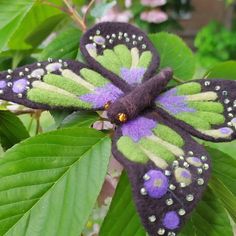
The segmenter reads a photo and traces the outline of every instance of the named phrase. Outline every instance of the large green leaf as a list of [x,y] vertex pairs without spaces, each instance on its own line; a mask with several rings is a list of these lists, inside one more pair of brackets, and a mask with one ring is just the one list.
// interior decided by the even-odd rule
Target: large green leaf
[[138,236],[145,236],[146,234],[144,229],[141,224],[139,217],[137,214],[133,200],[132,201],[131,189],[128,178],[124,171],[121,176],[114,196],[108,213],[105,218],[99,234],[99,236],[129,236],[133,235]]
[[232,192],[224,185],[222,181],[215,177],[214,176],[211,180],[209,185],[219,199],[221,200],[225,207],[228,211],[235,223],[236,221],[236,196],[232,194]]
[[213,175],[223,182],[226,187],[236,196],[236,159],[235,159],[223,152],[217,149],[207,147],[207,150],[212,158],[211,158],[213,166],[212,172],[213,170]]
[[30,0],[16,0],[18,1],[12,0],[1,0],[0,3],[0,29],[4,27],[12,21],[18,16],[28,11],[34,3],[34,1]]
[[182,39],[175,35],[163,32],[164,33],[150,34],[149,37],[160,55],[160,68],[170,67],[172,68],[174,72],[174,76],[178,78],[183,80],[187,80],[192,79],[193,76],[195,72],[195,60],[194,56],[192,52],[184,42]]
[[[108,213],[104,221],[101,229],[100,236],[128,236],[132,235],[139,236],[145,236],[145,232],[142,226],[136,211],[133,201],[131,197],[131,191],[129,182],[127,176],[123,173],[122,175]],[[221,235],[233,236],[232,229],[228,216],[222,204],[221,203],[210,189],[208,189],[205,194],[202,200],[199,204],[184,228],[181,232],[179,236],[223,236]]]
[[206,191],[202,200],[198,205],[187,224],[180,234],[180,236],[223,236],[221,235],[233,236],[233,230],[230,221],[226,212],[224,208],[221,203],[210,189]]
[[81,35],[81,31],[77,29],[73,28],[66,31],[62,33],[57,37],[42,51],[40,59],[44,60],[50,57],[58,59],[74,59],[77,57],[79,48],[79,44]]
[[65,118],[61,123],[59,127],[69,127],[73,126],[82,127],[90,127],[93,123],[99,119],[98,113],[94,112],[76,111],[78,112],[74,112],[66,117]]
[[14,33],[18,28],[24,18],[27,13],[27,11],[20,14],[15,17],[15,18],[2,28],[0,30],[0,52],[6,50],[6,47],[10,39]]
[[80,235],[83,228],[95,203],[102,186],[106,173],[109,160],[110,150],[110,139],[100,132],[87,128],[78,128],[74,127],[69,129],[64,129],[41,135],[29,139],[15,146],[6,152],[5,156],[0,160],[0,235],[11,236],[15,235],[20,236],[30,236],[55,235],[60,236],[71,235]]
[[17,143],[29,137],[29,135],[26,129],[21,121],[17,116],[12,113],[8,111],[0,111],[0,141],[2,146],[5,150],[11,147]]
[[37,46],[42,42],[61,21],[66,15],[61,13],[59,10],[46,5],[35,4],[29,12],[25,16],[20,25],[14,33],[9,43],[9,48],[17,50],[27,50]]
[[226,61],[228,62],[224,62],[217,65],[212,68],[207,72],[205,77],[208,78],[216,78],[232,80],[236,80],[236,61]]

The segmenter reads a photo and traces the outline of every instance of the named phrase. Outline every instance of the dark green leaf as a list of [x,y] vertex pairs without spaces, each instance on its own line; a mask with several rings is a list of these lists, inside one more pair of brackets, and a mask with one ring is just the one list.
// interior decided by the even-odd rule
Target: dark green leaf
[[93,112],[86,112],[76,111],[78,112],[74,112],[66,117],[65,118],[65,119],[61,122],[60,127],[69,127],[73,126],[82,127],[90,127],[94,122],[98,120],[99,117],[97,113]]
[[131,189],[128,178],[124,171],[121,176],[114,196],[108,213],[105,218],[99,234],[99,236],[129,236],[133,235],[138,236],[145,236],[146,234],[141,224],[140,218],[137,214],[134,203],[132,199],[131,193]]
[[150,39],[154,45],[160,55],[160,68],[170,67],[172,68],[174,72],[174,76],[178,78],[183,80],[187,80],[192,79],[193,76],[195,72],[195,60],[194,56],[192,52],[184,42],[182,39],[177,36],[173,34],[166,33],[162,32],[164,33],[150,34],[149,37]]
[[189,221],[185,228],[184,228],[180,234],[180,236],[223,236],[221,235],[233,236],[233,232],[231,224],[228,216],[223,206],[211,190],[210,188],[206,191],[202,200],[198,205],[192,216]]
[[0,138],[1,144],[4,150],[8,149],[9,148],[23,140],[29,137],[29,135],[26,129],[23,124],[17,116],[12,113],[8,111],[0,111]]
[[223,152],[217,149],[207,147],[207,151],[208,151],[211,157],[213,166],[213,175],[223,182],[224,185],[235,195],[236,195],[236,159],[235,159]]
[[94,205],[103,184],[107,169],[110,153],[110,139],[100,132],[87,128],[78,128],[74,127],[69,129],[64,129],[41,135],[35,137],[27,140],[7,151],[5,155],[0,161],[0,235],[10,236],[11,235],[23,236],[30,235],[36,236],[51,235],[63,236],[68,235],[80,235]]
[[41,60],[45,60],[50,57],[57,59],[75,59],[77,56],[79,48],[79,44],[81,35],[81,31],[73,28],[62,33],[57,37],[42,51],[41,56]]
[[232,219],[236,222],[236,196],[232,194],[232,192],[224,185],[222,181],[215,177],[213,177],[210,182],[209,185],[217,197],[221,200],[225,207],[228,211]]
[[236,80],[236,61],[228,61],[219,64],[215,66],[207,72],[206,76],[204,77],[209,78],[216,78],[232,80]]

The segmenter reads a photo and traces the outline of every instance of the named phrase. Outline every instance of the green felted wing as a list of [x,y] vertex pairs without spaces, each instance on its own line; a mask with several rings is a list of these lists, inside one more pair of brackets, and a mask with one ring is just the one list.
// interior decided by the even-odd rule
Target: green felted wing
[[103,76],[79,62],[73,61],[64,61],[60,60],[56,61],[49,60],[48,62],[41,62],[19,68],[13,71],[9,70],[0,74],[0,99],[15,102],[29,107],[41,109],[67,108],[78,109],[103,109],[107,102],[116,100],[123,92],[113,85]]
[[128,174],[132,187],[133,196],[142,222],[150,236],[161,235],[177,235],[200,199],[210,176],[210,161],[208,155],[202,146],[194,141],[191,136],[159,116],[158,112],[152,112],[128,122],[117,129],[113,143],[113,154],[124,166]]
[[173,122],[174,122],[194,135],[207,140],[216,141],[228,141],[234,139],[236,135],[235,129],[236,127],[236,100],[236,81],[218,80],[200,80],[186,83],[171,89],[157,97],[156,101],[156,105],[170,115],[174,117]]
[[83,35],[81,42],[81,50],[89,64],[94,66],[98,70],[105,73],[104,69],[115,74],[117,79],[121,79],[132,85],[140,83],[144,78],[148,79],[153,73],[158,65],[159,61],[156,51],[144,33],[135,27],[131,25],[123,23],[111,23],[107,22],[98,24]]

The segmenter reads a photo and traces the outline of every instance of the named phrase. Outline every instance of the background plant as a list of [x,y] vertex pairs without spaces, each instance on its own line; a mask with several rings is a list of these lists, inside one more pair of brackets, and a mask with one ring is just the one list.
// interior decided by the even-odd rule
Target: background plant
[[[137,215],[131,196],[130,186],[125,173],[121,174],[122,168],[110,155],[110,137],[114,127],[103,119],[102,114],[83,112],[56,112],[37,111],[6,102],[1,102],[0,119],[0,138],[2,150],[2,157],[0,161],[0,235],[34,235],[63,235],[138,236],[145,236],[146,234]],[[83,60],[79,51],[79,41],[83,31],[89,26],[102,19],[107,14],[113,14],[115,21],[118,17],[137,24],[148,32],[153,32],[149,36],[161,57],[161,68],[171,66],[174,70],[175,83],[179,83],[193,79],[196,72],[196,57],[180,38],[172,34],[164,33],[153,33],[170,26],[164,22],[148,22],[140,19],[141,12],[156,10],[166,12],[171,8],[171,2],[155,7],[140,4],[140,1],[133,1],[131,5],[124,5],[124,1],[118,1],[118,5],[113,1],[90,2],[78,0],[71,1],[67,0],[40,1],[24,0],[15,1],[11,0],[6,1],[2,0],[0,4],[0,69],[5,70],[48,58],[78,59]],[[213,176],[203,199],[187,224],[181,235],[207,236],[233,236],[233,224],[236,220],[236,162],[235,157],[236,143],[214,144],[205,142],[205,145],[213,160]],[[221,61],[235,58],[230,56],[233,40],[221,40],[233,36],[229,32],[222,28],[211,26],[197,36],[196,43],[200,40],[198,54],[205,58],[205,53],[216,61]],[[206,72],[205,77],[210,78],[220,77],[228,79],[236,79],[236,61],[220,63]],[[201,38],[206,39],[206,45],[202,44]],[[167,19],[172,19],[170,14]]]

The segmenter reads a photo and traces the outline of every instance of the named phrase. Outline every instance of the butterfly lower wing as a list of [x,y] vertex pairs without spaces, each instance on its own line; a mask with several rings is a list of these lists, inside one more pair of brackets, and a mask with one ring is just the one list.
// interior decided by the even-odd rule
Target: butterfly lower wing
[[0,74],[0,99],[10,101],[30,107],[38,109],[82,109],[95,110],[104,109],[104,105],[109,101],[113,102],[120,96],[123,94],[121,90],[114,86],[109,80],[102,76],[97,72],[89,68],[80,62],[67,60],[51,61],[49,61],[36,63],[19,68],[13,71],[9,70]]
[[156,50],[145,34],[139,29],[129,24],[123,23],[105,22],[97,24],[85,33],[82,38],[80,46],[82,54],[84,55],[89,65],[112,80],[119,88],[126,88],[124,81],[132,85],[141,83],[143,79],[149,79],[156,69],[159,64],[159,58]]
[[213,79],[211,80],[199,80],[183,84],[169,90],[158,96],[156,100],[156,105],[160,108],[159,112],[167,118],[193,135],[203,139],[217,142],[218,141],[229,141],[236,138],[236,91],[236,81],[222,80]]
[[158,112],[153,112],[129,122],[120,127],[116,132],[113,142],[113,154],[124,166],[128,173],[132,188],[133,194],[139,214],[146,229],[150,236],[158,235],[173,236],[181,229],[198,202],[201,198],[207,184],[210,174],[210,160],[207,153],[203,147],[192,139],[190,135],[170,124],[156,113]]

